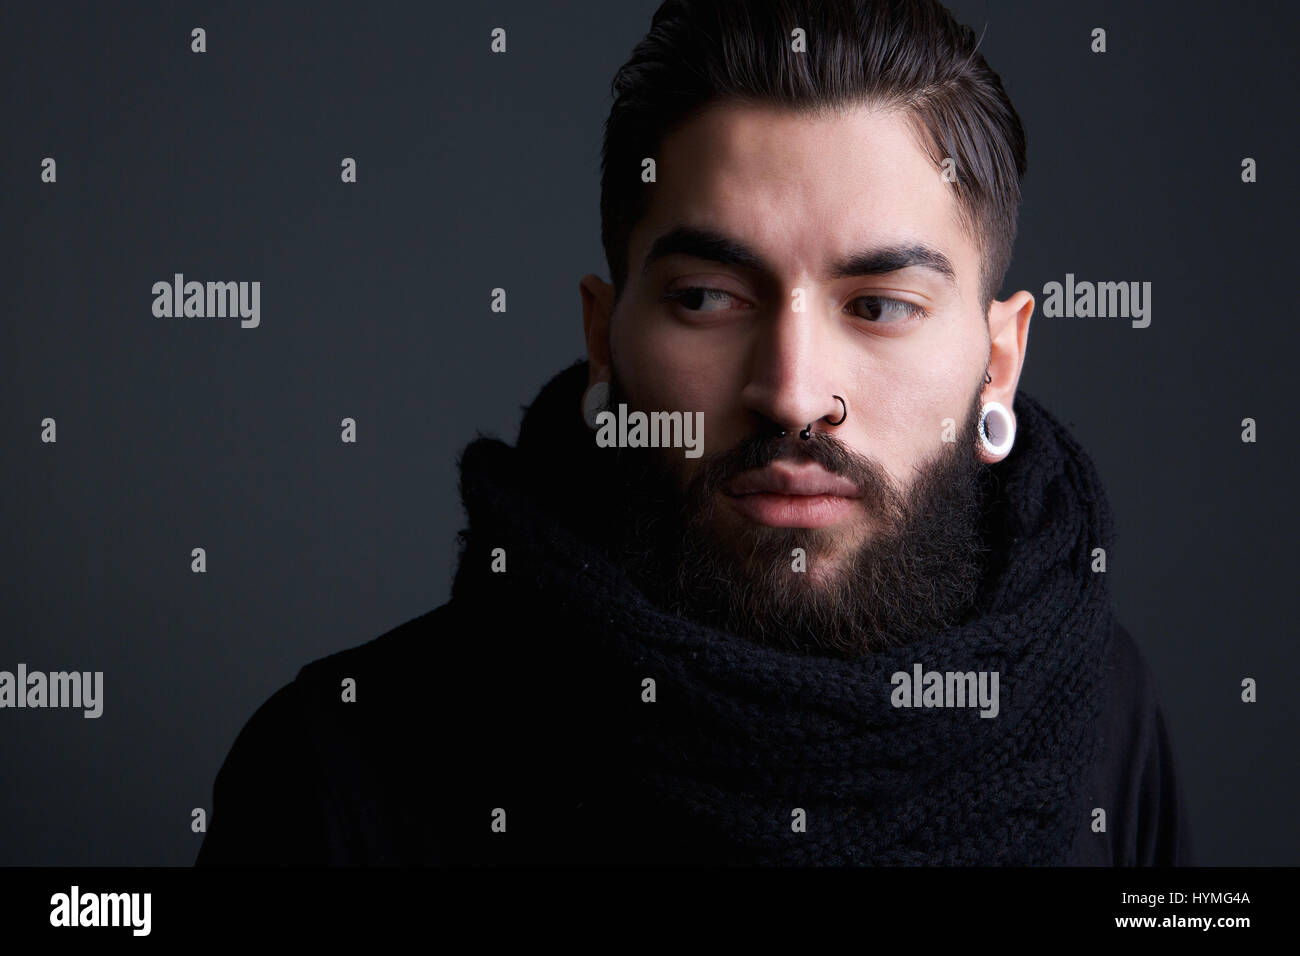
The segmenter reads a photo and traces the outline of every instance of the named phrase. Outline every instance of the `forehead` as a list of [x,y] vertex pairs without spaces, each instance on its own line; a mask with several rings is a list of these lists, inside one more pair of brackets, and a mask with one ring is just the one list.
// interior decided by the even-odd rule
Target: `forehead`
[[946,253],[955,264],[961,285],[973,279],[978,265],[978,252],[962,230],[952,186],[922,149],[906,114],[860,104],[822,114],[746,104],[711,104],[664,138],[656,164],[656,180],[646,214],[632,235],[632,262],[640,264],[652,240],[667,228],[680,223],[711,226],[743,239],[788,274],[820,275],[824,264],[867,246],[894,241],[924,242]]

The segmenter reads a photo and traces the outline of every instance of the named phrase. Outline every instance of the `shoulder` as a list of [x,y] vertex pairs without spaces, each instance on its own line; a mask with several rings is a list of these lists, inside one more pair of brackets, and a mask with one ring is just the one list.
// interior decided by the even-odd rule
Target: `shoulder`
[[[1185,865],[1192,861],[1186,806],[1176,768],[1173,743],[1168,730],[1154,674],[1132,635],[1116,620],[1107,648],[1104,672],[1106,702],[1100,716],[1098,746],[1093,768],[1085,787],[1086,819],[1076,845],[1079,862],[1096,865]],[[1101,818],[1097,811],[1104,811],[1105,832],[1094,830]]]
[[461,680],[464,639],[459,623],[459,609],[450,602],[410,620],[365,643],[321,657],[303,666],[292,683],[267,704],[281,721],[304,731],[304,743],[321,763],[341,776],[353,774],[352,761],[365,763],[368,770],[390,755],[384,749],[406,744],[401,729],[412,725],[436,723],[436,710],[441,706],[450,674]]
[[1107,688],[1107,701],[1103,715],[1104,726],[1117,730],[1129,730],[1129,734],[1120,734],[1121,740],[1111,742],[1149,743],[1149,737],[1131,732],[1149,728],[1153,725],[1159,706],[1157,684],[1148,662],[1133,637],[1123,625],[1116,620],[1108,645],[1104,671]]
[[446,604],[360,645],[327,655],[303,666],[293,680],[276,690],[253,712],[237,736],[214,782],[211,821],[195,864],[325,864],[351,862],[359,856],[364,837],[356,832],[358,820],[369,825],[360,782],[380,786],[391,757],[382,744],[405,736],[390,733],[401,726],[404,711],[416,713],[427,696],[428,668],[450,625],[450,607]]
[[318,864],[328,862],[329,829],[333,825],[316,797],[320,792],[320,772],[304,743],[307,736],[297,683],[293,681],[277,690],[254,711],[237,735],[215,778],[206,834],[195,862],[197,866]]
[[450,602],[402,624],[365,643],[330,654],[304,665],[295,679],[301,702],[308,707],[340,700],[347,679],[353,682],[350,689],[353,699],[359,700],[362,693],[373,694],[377,691],[387,698],[402,684],[428,678],[427,667],[436,666],[439,658],[458,642],[455,608]]

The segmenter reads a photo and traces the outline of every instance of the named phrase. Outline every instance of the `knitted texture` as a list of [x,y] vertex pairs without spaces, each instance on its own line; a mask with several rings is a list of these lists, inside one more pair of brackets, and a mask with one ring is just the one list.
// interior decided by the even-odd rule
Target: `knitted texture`
[[[1113,620],[1105,574],[1091,571],[1093,548],[1111,548],[1111,513],[1095,468],[1067,430],[1023,390],[1016,394],[1017,439],[1010,455],[994,467],[999,491],[989,510],[990,561],[978,605],[957,625],[913,643],[850,660],[773,649],[671,614],[647,600],[593,535],[617,486],[602,471],[602,455],[578,415],[586,370],[581,363],[554,378],[527,412],[516,449],[490,438],[477,438],[462,453],[461,488],[469,522],[452,601],[481,625],[494,620],[493,659],[549,667],[548,701],[568,715],[546,732],[573,741],[576,786],[619,805],[630,828],[676,819],[717,838],[719,862],[797,865],[1061,864],[1087,819],[1080,788],[1094,757],[1104,692],[1100,671]],[[894,707],[894,673],[912,674],[915,663],[925,671],[998,672],[998,715],[981,718],[978,707]],[[530,705],[520,722],[545,722],[545,706]],[[509,557],[506,574],[490,571],[495,548]],[[655,702],[641,700],[646,677],[655,681]],[[600,839],[576,826],[566,839]],[[791,826],[802,809],[807,829]]]

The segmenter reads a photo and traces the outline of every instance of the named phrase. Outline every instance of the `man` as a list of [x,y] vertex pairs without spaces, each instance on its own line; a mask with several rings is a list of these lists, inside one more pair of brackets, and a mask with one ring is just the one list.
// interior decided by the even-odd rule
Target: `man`
[[198,863],[1170,864],[1190,861],[1186,819],[1152,675],[1113,613],[1103,561],[1112,546],[1110,509],[1093,464],[1063,426],[1018,387],[1034,300],[1026,291],[995,300],[1011,254],[1026,150],[1022,125],[974,38],[935,3],[668,2],[617,77],[603,154],[602,231],[613,284],[588,274],[580,285],[588,358],[553,378],[527,411],[516,447],[481,438],[463,452],[461,489],[469,520],[451,602],[365,645],[313,662],[253,715],[216,779],[213,818]]

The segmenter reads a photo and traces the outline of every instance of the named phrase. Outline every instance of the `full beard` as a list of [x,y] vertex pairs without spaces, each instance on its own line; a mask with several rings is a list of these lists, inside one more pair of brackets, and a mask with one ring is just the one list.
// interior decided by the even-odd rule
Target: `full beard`
[[[810,440],[774,434],[755,435],[733,450],[704,459],[683,494],[656,449],[615,449],[613,547],[628,575],[659,606],[688,619],[774,648],[852,658],[920,639],[960,622],[976,605],[988,555],[986,516],[994,479],[976,455],[978,391],[959,435],[919,469],[907,493],[900,492],[878,466],[853,452],[827,431],[815,431]],[[860,502],[869,509],[873,533],[853,551],[843,551],[842,532],[832,528],[771,527],[720,515],[722,482],[742,471],[778,459],[815,460],[830,472],[852,478],[865,493]],[[611,404],[626,400],[615,383],[611,391]]]

